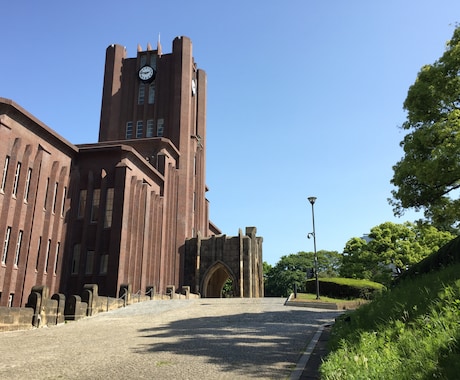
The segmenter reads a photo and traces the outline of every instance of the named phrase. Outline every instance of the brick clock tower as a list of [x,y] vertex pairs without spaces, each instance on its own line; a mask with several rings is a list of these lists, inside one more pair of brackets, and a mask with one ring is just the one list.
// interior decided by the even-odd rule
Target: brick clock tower
[[180,153],[176,168],[178,175],[177,226],[178,230],[177,237],[184,245],[184,240],[195,236],[198,232],[203,236],[207,236],[209,228],[208,208],[205,193],[206,92],[206,73],[197,67],[192,55],[192,45],[190,39],[182,36],[174,39],[172,53],[163,55],[160,43],[154,51],[149,44],[144,52],[138,45],[137,57],[133,58],[126,58],[126,48],[119,45],[112,45],[107,48],[103,89],[99,142],[120,141],[128,145],[133,145],[137,151],[155,165],[157,161],[155,148],[160,140],[169,140]]

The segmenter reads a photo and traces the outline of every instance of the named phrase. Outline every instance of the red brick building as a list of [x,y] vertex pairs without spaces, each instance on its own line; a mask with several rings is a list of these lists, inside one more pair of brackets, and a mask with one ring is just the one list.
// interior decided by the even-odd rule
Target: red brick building
[[99,136],[99,143],[74,146],[65,140],[12,101],[0,98],[0,166],[3,170],[0,191],[0,235],[3,239],[0,268],[0,306],[24,306],[33,285],[48,285],[51,294],[58,292],[67,294],[80,293],[84,284],[93,283],[98,284],[100,294],[115,296],[122,284],[131,284],[133,292],[143,292],[151,285],[160,293],[169,285],[182,286],[185,241],[197,235],[208,236],[221,232],[209,222],[208,203],[205,196],[206,106],[206,74],[194,63],[191,40],[179,36],[173,42],[172,53],[163,54],[159,45],[155,51],[149,45],[145,51],[139,48],[136,57],[128,58],[125,48],[114,44],[107,48]]

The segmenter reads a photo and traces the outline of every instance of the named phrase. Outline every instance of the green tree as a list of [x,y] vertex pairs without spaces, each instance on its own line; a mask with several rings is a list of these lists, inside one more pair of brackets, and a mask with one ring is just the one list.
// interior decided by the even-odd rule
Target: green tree
[[436,251],[455,237],[450,232],[440,231],[432,226],[424,224],[416,224],[408,222],[401,224],[386,222],[372,228],[368,236],[368,241],[360,238],[353,238],[348,241],[345,247],[343,261],[339,273],[345,277],[367,279],[389,285],[394,271],[401,272]]
[[400,144],[404,150],[404,157],[393,167],[394,175],[391,181],[396,188],[392,193],[393,198],[389,200],[395,215],[402,215],[406,209],[423,210],[426,219],[439,229],[458,233],[459,227],[460,202],[458,190],[460,186],[460,41],[460,28],[457,27],[441,58],[431,65],[423,66],[414,83],[409,89],[403,108],[407,111],[407,119],[401,127],[409,132]]
[[[294,284],[296,284],[299,290],[305,287],[306,275],[314,266],[314,252],[297,252],[299,253],[282,256],[275,266],[269,268],[264,265],[265,289],[265,296],[286,296],[294,291]],[[341,255],[334,251],[322,251],[317,251],[318,261],[318,274],[323,277],[327,277],[337,276],[341,261]],[[269,271],[265,272],[266,267]]]

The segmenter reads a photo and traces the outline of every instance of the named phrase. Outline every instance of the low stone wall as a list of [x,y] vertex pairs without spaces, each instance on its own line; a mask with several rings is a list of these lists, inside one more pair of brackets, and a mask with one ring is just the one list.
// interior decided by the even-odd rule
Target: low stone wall
[[6,307],[0,307],[0,332],[9,331],[31,329],[33,328],[32,322],[34,311],[32,308]]
[[25,308],[14,308],[0,307],[0,332],[17,330],[30,329],[34,327],[39,327],[55,325],[69,321],[74,321],[108,311],[127,306],[131,304],[148,301],[153,299],[160,300],[181,299],[200,298],[199,295],[190,293],[189,287],[183,287],[180,293],[176,293],[174,285],[169,288],[169,293],[165,294],[156,294],[153,285],[147,288],[146,295],[140,294],[131,294],[131,286],[128,284],[120,286],[120,298],[107,297],[98,295],[98,288],[97,284],[86,284],[81,295],[72,295],[66,298],[64,294],[57,293],[49,297],[49,289],[45,286],[34,286],[29,297]]

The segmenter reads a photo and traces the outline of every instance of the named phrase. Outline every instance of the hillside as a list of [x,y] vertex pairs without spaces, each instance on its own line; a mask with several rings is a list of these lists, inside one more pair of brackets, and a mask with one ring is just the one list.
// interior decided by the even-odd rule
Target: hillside
[[[322,379],[425,379],[429,378],[446,379],[457,379],[460,372],[460,326],[459,322],[460,310],[460,263],[455,259],[459,256],[457,250],[459,239],[455,240],[428,259],[393,288],[385,292],[371,303],[341,317],[333,327],[330,343],[331,353],[321,367]],[[432,264],[430,272],[428,263]]]

